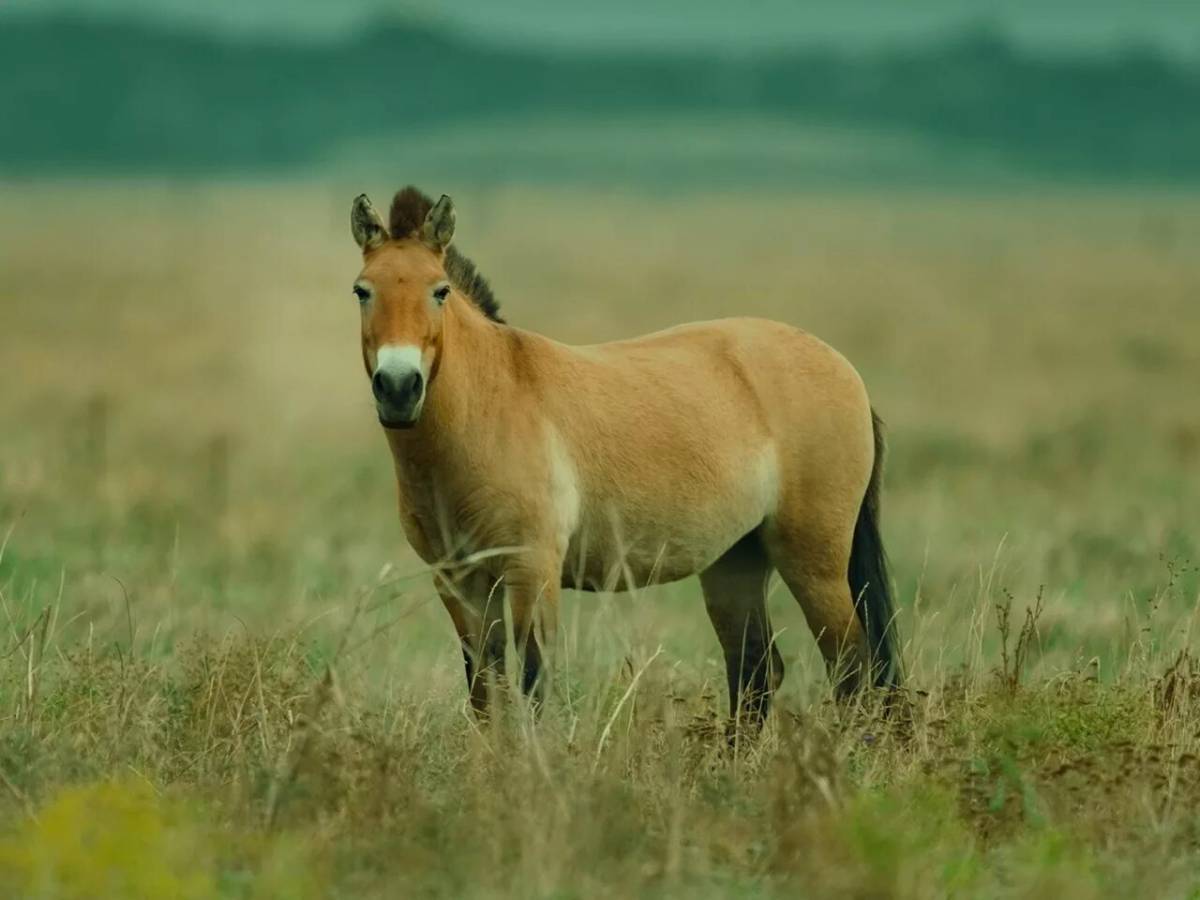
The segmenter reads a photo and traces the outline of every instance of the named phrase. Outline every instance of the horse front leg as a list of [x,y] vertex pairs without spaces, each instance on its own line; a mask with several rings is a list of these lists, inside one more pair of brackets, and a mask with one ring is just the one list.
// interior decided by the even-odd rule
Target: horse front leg
[[440,574],[437,578],[437,590],[453,622],[461,644],[468,689],[473,710],[480,719],[487,719],[493,692],[503,687],[506,640],[504,616],[504,591],[501,582],[482,571],[475,571],[454,577]]
[[540,709],[545,698],[547,675],[555,647],[562,574],[562,559],[548,555],[515,561],[505,574],[517,654],[522,661],[521,689],[530,699],[536,711]]

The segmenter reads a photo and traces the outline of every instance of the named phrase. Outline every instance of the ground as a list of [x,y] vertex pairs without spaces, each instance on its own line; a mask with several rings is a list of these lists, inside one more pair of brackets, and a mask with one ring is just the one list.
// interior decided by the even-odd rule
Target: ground
[[1145,189],[893,190],[638,194],[542,187],[455,191],[460,243],[492,281],[510,321],[568,341],[594,342],[704,317],[749,314],[780,318],[821,335],[857,364],[890,431],[883,522],[895,577],[909,686],[899,712],[881,717],[876,699],[837,708],[797,606],[778,585],[771,601],[789,676],[762,739],[730,751],[722,737],[723,670],[694,580],[621,597],[566,594],[561,658],[547,712],[535,725],[518,703],[483,732],[467,713],[457,641],[422,567],[402,542],[388,457],[359,360],[348,211],[357,183],[160,183],[0,185],[0,601],[0,888],[26,897],[754,896],[1191,896],[1200,884],[1200,666],[1189,652],[1200,592],[1200,302],[1200,196]]

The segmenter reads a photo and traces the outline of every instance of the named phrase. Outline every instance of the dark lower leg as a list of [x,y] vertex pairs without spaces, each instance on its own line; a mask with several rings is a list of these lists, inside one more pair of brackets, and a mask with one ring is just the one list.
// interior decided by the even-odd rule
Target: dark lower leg
[[487,715],[490,697],[497,686],[504,684],[504,672],[506,641],[504,617],[503,592],[497,589],[495,582],[483,573],[475,572],[453,579],[446,578],[438,581],[438,591],[459,636],[465,674],[472,708],[481,718]]
[[542,678],[542,654],[536,639],[530,636],[519,649],[522,659],[522,690],[529,698],[535,709],[540,709],[544,699],[545,691],[544,682]]
[[473,709],[481,716],[486,716],[492,696],[505,684],[505,636],[502,621],[494,623],[490,633],[482,638],[473,638],[461,640],[468,688]]
[[739,729],[760,730],[768,714],[773,694],[782,681],[784,672],[782,657],[769,638],[765,640],[759,635],[748,641],[734,654],[726,653],[726,663],[731,719]]
[[536,711],[540,711],[546,695],[547,672],[551,668],[558,614],[559,584],[561,577],[561,560],[542,559],[541,563],[515,567],[507,576],[514,635],[517,651],[522,662],[521,687]]
[[769,710],[771,697],[783,676],[783,662],[773,644],[771,627],[765,604],[767,580],[770,571],[761,542],[755,533],[741,540],[700,576],[708,614],[721,645],[726,666],[731,719],[735,735],[740,728],[758,732]]

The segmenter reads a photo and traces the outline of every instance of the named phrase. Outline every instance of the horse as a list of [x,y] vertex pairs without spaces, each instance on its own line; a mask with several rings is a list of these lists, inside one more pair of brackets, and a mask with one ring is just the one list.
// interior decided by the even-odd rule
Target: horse
[[869,687],[895,688],[902,679],[891,592],[878,522],[884,437],[860,375],[840,353],[808,333],[775,321],[742,317],[687,324],[636,338],[575,347],[505,323],[489,283],[453,243],[456,210],[447,195],[436,202],[411,185],[395,193],[387,223],[363,194],[352,202],[350,231],[363,256],[353,288],[361,310],[361,356],[393,461],[403,530],[415,553],[433,569],[435,586],[461,642],[471,706],[486,720],[493,687],[505,677],[507,598],[523,691],[539,707],[554,645],[561,590],[620,591],[698,575],[707,612],[724,654],[731,718],[761,727],[785,671],[766,606],[768,580],[776,570],[799,604],[821,651],[838,698]]

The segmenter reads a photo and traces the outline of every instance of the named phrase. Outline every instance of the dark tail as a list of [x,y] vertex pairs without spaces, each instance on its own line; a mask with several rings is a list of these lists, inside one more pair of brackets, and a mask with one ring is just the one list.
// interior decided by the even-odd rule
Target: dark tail
[[875,455],[869,484],[856,521],[849,564],[848,579],[857,614],[866,634],[871,654],[871,680],[876,687],[899,686],[902,676],[899,642],[895,627],[893,602],[886,557],[879,529],[881,480],[885,445],[882,420],[872,411]]

